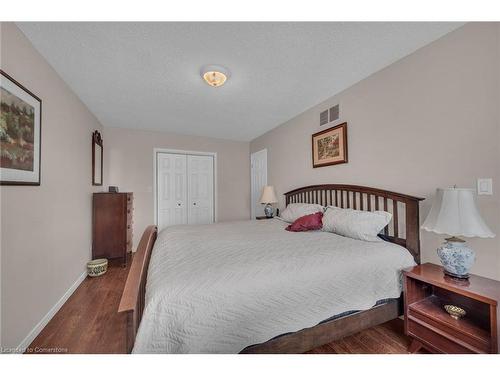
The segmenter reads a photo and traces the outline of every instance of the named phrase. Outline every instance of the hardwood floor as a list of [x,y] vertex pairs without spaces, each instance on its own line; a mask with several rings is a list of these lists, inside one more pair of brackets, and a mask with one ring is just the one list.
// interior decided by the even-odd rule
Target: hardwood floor
[[[125,316],[116,313],[127,275],[129,266],[122,268],[117,262],[109,265],[106,275],[95,278],[87,277],[73,294],[27,349],[27,353],[49,353],[53,352],[62,353],[126,353]],[[365,330],[345,338],[314,349],[308,354],[372,354],[407,353],[409,339],[403,334],[403,320],[396,319],[381,325]]]
[[117,313],[118,306],[131,262],[127,262],[127,268],[120,267],[121,259],[116,262],[110,263],[107,273],[102,276],[94,278],[87,277],[53,318],[29,346],[26,353],[44,353],[57,347],[59,353],[126,353],[126,340],[125,331],[126,321],[125,316]]
[[332,342],[307,352],[307,354],[407,354],[408,347],[411,340],[404,335],[403,320],[399,319],[395,319],[381,325],[367,329],[337,341]]

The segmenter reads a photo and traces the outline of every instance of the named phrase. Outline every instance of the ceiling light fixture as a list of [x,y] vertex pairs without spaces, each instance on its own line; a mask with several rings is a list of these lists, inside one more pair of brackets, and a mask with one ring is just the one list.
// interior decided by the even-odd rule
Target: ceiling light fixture
[[219,87],[223,85],[229,79],[230,75],[229,71],[225,68],[221,66],[217,65],[207,65],[202,68],[200,72],[202,77],[207,84],[213,87]]

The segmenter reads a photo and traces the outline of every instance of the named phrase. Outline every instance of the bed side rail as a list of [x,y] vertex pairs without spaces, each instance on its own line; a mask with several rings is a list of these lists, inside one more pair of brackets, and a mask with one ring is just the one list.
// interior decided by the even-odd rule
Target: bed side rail
[[119,305],[118,312],[127,314],[127,352],[131,353],[134,343],[136,334],[141,320],[145,302],[145,291],[148,268],[152,250],[154,244],[157,236],[157,227],[153,225],[147,227],[144,232],[139,243],[137,250],[134,254],[126,282]]

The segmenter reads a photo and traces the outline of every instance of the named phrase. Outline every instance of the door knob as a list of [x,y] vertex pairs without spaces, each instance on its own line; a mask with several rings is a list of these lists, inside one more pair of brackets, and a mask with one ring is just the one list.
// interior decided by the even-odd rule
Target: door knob
[[192,204],[196,206],[196,203],[195,202]]
[[181,206],[181,203],[177,203],[178,206]]

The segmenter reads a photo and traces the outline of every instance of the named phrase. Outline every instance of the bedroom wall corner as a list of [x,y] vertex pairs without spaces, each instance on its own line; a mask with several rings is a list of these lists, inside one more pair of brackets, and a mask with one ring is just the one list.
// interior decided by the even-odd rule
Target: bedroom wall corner
[[30,342],[69,296],[68,292],[77,287],[84,277],[86,263],[91,257],[91,195],[99,189],[91,185],[91,135],[93,130],[103,131],[101,124],[31,44],[14,23],[1,23],[1,68],[42,99],[41,186],[0,186],[1,223],[1,347],[8,349],[21,349]]
[[154,148],[158,148],[217,153],[217,214],[219,222],[233,220],[245,220],[250,218],[250,142],[234,141],[205,137],[174,134],[166,132],[136,130],[112,127],[104,127],[103,134],[105,156],[104,161],[104,185],[117,185],[122,192],[128,191],[134,193],[133,232],[133,246],[134,252],[146,226],[154,224],[153,153]]
[[[282,194],[291,189],[312,184],[331,183],[344,183],[371,186],[427,198],[421,205],[420,217],[421,223],[429,212],[436,187],[456,186],[475,188],[477,178],[492,177],[494,182],[494,194],[477,196],[482,215],[497,237],[492,239],[469,239],[478,256],[472,272],[488,277],[500,280],[500,48],[500,23],[469,23],[437,40],[302,113],[252,141],[249,150],[253,152],[268,148],[268,183],[274,185],[284,204]],[[349,163],[313,169],[311,158],[311,134],[345,121],[348,122]],[[421,231],[422,262],[439,263],[435,250],[445,237]],[[319,127],[319,112],[340,103],[341,120]]]

